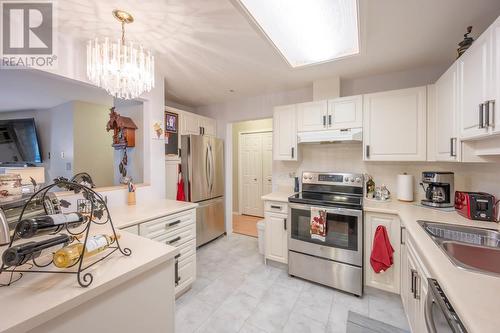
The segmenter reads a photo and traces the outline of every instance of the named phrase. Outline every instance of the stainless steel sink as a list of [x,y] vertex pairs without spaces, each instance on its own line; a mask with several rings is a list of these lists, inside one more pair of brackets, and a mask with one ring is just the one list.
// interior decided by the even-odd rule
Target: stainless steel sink
[[464,226],[461,226],[425,221],[417,221],[433,240],[444,252],[455,266],[464,269],[500,276],[500,232],[493,230]]

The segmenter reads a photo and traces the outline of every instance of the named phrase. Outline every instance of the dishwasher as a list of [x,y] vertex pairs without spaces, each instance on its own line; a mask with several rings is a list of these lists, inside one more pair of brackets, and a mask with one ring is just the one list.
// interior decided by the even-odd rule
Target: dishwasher
[[468,333],[458,315],[444,293],[436,279],[429,278],[428,281],[429,290],[425,305],[425,311],[424,313],[426,326],[429,333]]

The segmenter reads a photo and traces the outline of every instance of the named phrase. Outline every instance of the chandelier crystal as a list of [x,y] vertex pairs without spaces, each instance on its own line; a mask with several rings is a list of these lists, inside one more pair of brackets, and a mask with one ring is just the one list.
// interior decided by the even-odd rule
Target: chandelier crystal
[[122,23],[122,33],[121,40],[111,41],[106,37],[103,42],[98,39],[88,41],[87,48],[87,75],[89,80],[97,86],[104,89],[111,95],[117,98],[124,99],[131,99],[136,98],[145,92],[149,92],[154,86],[154,58],[149,50],[144,50],[142,46],[137,46],[130,42],[125,43],[125,34],[124,27],[126,23],[133,23],[133,18],[129,13],[119,10],[114,10],[112,15]]

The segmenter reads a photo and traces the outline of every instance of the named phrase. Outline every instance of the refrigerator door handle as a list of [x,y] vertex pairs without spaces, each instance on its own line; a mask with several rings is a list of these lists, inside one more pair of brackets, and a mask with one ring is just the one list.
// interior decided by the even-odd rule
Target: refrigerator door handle
[[213,192],[214,183],[215,177],[215,162],[214,158],[213,149],[212,145],[210,145],[210,149],[211,163],[211,184],[210,191]]
[[210,191],[210,173],[209,168],[210,170],[209,152],[209,146],[208,143],[206,147],[205,158],[205,174],[208,188]]

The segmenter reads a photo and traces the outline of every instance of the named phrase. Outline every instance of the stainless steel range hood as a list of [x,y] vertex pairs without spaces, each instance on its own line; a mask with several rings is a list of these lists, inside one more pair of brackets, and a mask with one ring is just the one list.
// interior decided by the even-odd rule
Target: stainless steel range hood
[[362,142],[362,128],[348,128],[350,129],[329,130],[325,131],[305,132],[298,133],[298,144],[315,143],[323,143],[346,142]]

